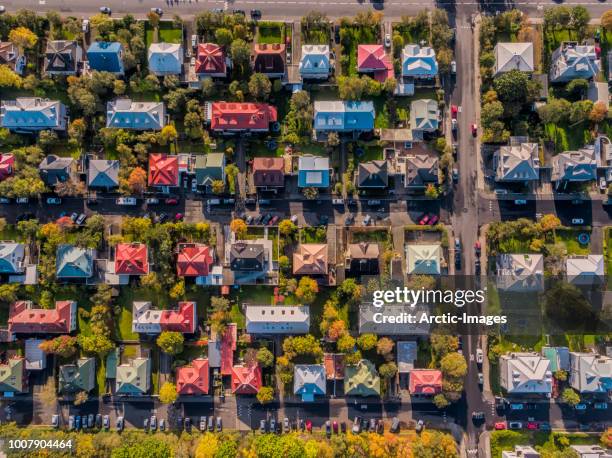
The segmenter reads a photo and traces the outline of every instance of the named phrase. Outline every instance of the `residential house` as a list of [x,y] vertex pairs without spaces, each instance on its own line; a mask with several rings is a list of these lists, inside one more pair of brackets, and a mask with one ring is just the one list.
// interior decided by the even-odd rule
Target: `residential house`
[[380,141],[384,148],[385,153],[390,152],[397,156],[402,155],[409,154],[413,147],[413,142],[420,140],[414,138],[411,128],[384,128],[379,130],[379,135]]
[[381,82],[394,77],[394,69],[392,59],[386,52],[382,44],[359,44],[357,52],[357,71],[360,73],[364,73],[370,75],[376,80]]
[[206,120],[210,123],[210,128],[212,132],[221,134],[269,132],[271,124],[277,123],[278,119],[277,107],[264,103],[236,102],[213,102],[206,103],[204,107]]
[[603,284],[605,277],[605,261],[603,255],[589,255],[581,256],[577,255],[575,256],[568,256],[566,259],[566,275],[569,282],[574,284],[583,285]]
[[0,274],[11,275],[24,273],[26,268],[25,261],[25,244],[8,241],[0,241]]
[[368,360],[363,359],[353,366],[346,366],[345,370],[344,391],[346,396],[359,396],[363,397],[372,396],[380,396],[381,391],[380,378],[374,364]]
[[377,275],[379,272],[379,259],[381,254],[379,245],[375,243],[360,242],[360,243],[349,244],[347,249],[345,266],[347,267],[352,276],[369,275]]
[[597,169],[595,149],[594,145],[588,145],[577,151],[567,151],[552,157],[552,173],[551,180],[556,183],[557,188],[568,183],[575,182],[583,182],[596,180],[597,176]]
[[329,158],[309,155],[304,155],[299,157],[298,162],[298,187],[302,188],[306,187],[325,188],[329,188],[331,177],[331,171],[329,163]]
[[605,106],[609,106],[610,94],[609,95],[608,85],[606,82],[602,82],[590,81],[587,92],[587,98],[594,103],[602,102]]
[[96,249],[91,249],[78,247],[70,244],[60,244],[57,249],[56,256],[56,276],[58,280],[69,280],[73,281],[80,280],[86,280],[92,277],[94,273],[94,260],[96,256]]
[[27,371],[40,371],[46,369],[47,354],[42,350],[40,348],[40,344],[46,341],[44,339],[30,338],[25,340],[25,367]]
[[179,156],[155,153],[149,155],[149,162],[148,185],[151,186],[166,188],[179,186],[179,165],[178,157]]
[[219,369],[221,376],[230,376],[232,373],[234,354],[237,348],[237,323],[229,323],[221,335],[213,330],[211,330],[210,337],[208,343],[208,355],[209,367]]
[[507,393],[513,395],[539,394],[550,395],[552,391],[553,378],[550,368],[550,361],[537,353],[520,353],[516,352],[500,356],[499,362],[500,378],[500,386],[505,389]]
[[5,397],[12,397],[13,395],[27,393],[28,391],[28,378],[25,371],[25,361],[23,357],[10,357],[6,362],[0,364],[0,393]]
[[442,253],[441,244],[407,244],[406,248],[407,270],[408,275],[416,274],[423,275],[438,275],[441,273]]
[[44,73],[51,75],[75,75],[80,69],[82,62],[83,52],[81,47],[75,40],[58,40],[54,41],[48,41],[46,47],[44,63]]
[[92,159],[88,161],[87,176],[87,180],[88,188],[93,188],[107,191],[119,187],[119,174],[120,160]]
[[401,64],[401,75],[399,79],[395,94],[401,96],[414,96],[415,82],[432,80],[438,76],[438,65],[434,49],[426,46],[422,47],[416,44],[408,44],[402,49]]
[[148,52],[148,63],[149,71],[155,75],[159,76],[176,75],[180,75],[182,72],[183,52],[181,44],[171,43],[165,43],[154,43],[150,45]]
[[598,444],[590,444],[588,445],[570,445],[570,449],[574,451],[578,456],[580,458],[612,458],[612,451],[604,449],[603,447]]
[[325,366],[321,364],[299,364],[294,366],[294,387],[293,391],[295,395],[301,396],[302,402],[313,402],[316,396],[324,396],[326,393],[326,383]]
[[145,275],[149,273],[148,247],[142,243],[134,242],[132,243],[120,243],[115,246],[115,274],[120,275]]
[[245,313],[246,319],[246,331],[250,334],[280,335],[299,334],[307,334],[310,329],[310,310],[309,306],[285,306],[247,305]]
[[357,177],[357,187],[365,189],[385,189],[388,185],[388,174],[389,174],[387,161],[383,160],[376,160],[359,163]]
[[253,395],[257,394],[262,385],[262,375],[261,368],[257,363],[250,365],[236,365],[232,367],[231,380],[232,393],[243,395]]
[[373,102],[369,101],[339,101],[314,101],[314,132],[317,137],[323,139],[324,136],[330,132],[347,133],[352,133],[355,139],[362,133],[374,130],[375,110]]
[[281,78],[285,76],[286,68],[286,49],[284,44],[274,43],[276,44],[255,44],[254,48],[253,63],[253,68],[255,73],[261,73],[271,78]]
[[225,155],[222,153],[209,153],[204,155],[197,155],[195,159],[195,171],[197,186],[206,190],[206,192],[211,192],[213,181],[221,181],[225,184],[225,164],[226,166]]
[[612,358],[594,353],[586,353],[570,352],[570,377],[569,382],[572,387],[581,393],[607,393],[612,392]]
[[197,57],[195,67],[195,73],[201,78],[205,77],[218,78],[225,78],[227,75],[227,69],[228,67],[224,50],[221,46],[213,43],[199,43],[197,50]]
[[152,308],[152,302],[135,301],[133,304],[132,327],[132,332],[144,334],[158,334],[165,331],[179,332],[185,334],[193,334],[197,326],[197,308],[195,302],[187,301],[178,302],[177,309],[164,310]]
[[424,190],[430,185],[437,186],[439,183],[439,168],[438,157],[432,154],[411,154],[399,159],[397,164],[404,183],[405,188],[415,191],[420,191]]
[[327,244],[310,244],[304,243],[299,245],[293,256],[293,275],[305,275],[314,276],[327,275],[328,271],[328,248]]
[[13,132],[24,133],[30,133],[42,130],[53,130],[62,131],[66,130],[68,118],[67,111],[65,105],[58,101],[40,98],[41,97],[23,97],[13,100],[5,100],[0,103],[0,126],[8,129]]
[[497,265],[497,277],[496,281],[498,289],[506,291],[517,292],[530,292],[543,290],[543,283],[544,265],[543,256],[539,254],[502,254],[497,256],[496,267]]
[[214,260],[214,250],[205,244],[188,242],[189,243],[180,243],[177,248],[178,253],[177,258],[177,276],[182,277],[195,278],[196,284],[203,285],[215,284],[219,283],[218,276],[222,274],[213,266]]
[[502,451],[502,458],[540,458],[540,454],[530,445],[514,445],[514,451]]
[[324,80],[328,78],[331,72],[330,51],[329,45],[302,45],[301,50],[301,59],[299,63],[299,71],[302,79]]
[[285,169],[284,159],[277,157],[255,157],[252,162],[252,171],[254,186],[262,190],[273,190],[284,187]]
[[90,70],[108,72],[117,75],[124,75],[123,52],[123,45],[119,42],[96,41],[91,44],[87,51],[88,66]]
[[107,110],[106,127],[134,130],[161,130],[166,124],[166,118],[165,106],[163,102],[135,102],[130,99],[124,98],[120,98],[107,103]]
[[414,364],[417,359],[418,347],[417,341],[398,341],[396,347],[397,362],[398,372],[400,376],[411,373],[414,369]]
[[67,334],[75,330],[77,325],[77,305],[76,301],[65,300],[63,301],[55,301],[55,309],[48,309],[34,308],[32,301],[18,301],[11,304],[9,308],[8,329],[9,333],[32,334]]
[[120,395],[135,396],[146,395],[149,391],[151,387],[151,358],[137,357],[124,364],[117,365],[116,369],[115,394]]
[[499,182],[522,182],[535,181],[539,180],[540,160],[538,147],[538,143],[516,143],[503,146],[493,154],[493,166],[495,169],[495,180]]
[[345,363],[344,361],[345,355],[341,353],[324,353],[324,362],[326,378],[328,380],[343,380],[345,373]]
[[524,72],[532,72],[535,70],[534,63],[534,58],[533,43],[527,43],[523,42],[519,43],[498,42],[495,47],[494,51],[495,57],[495,61],[494,76],[514,70],[518,70]]
[[430,99],[419,99],[411,102],[410,109],[410,129],[411,127],[413,137],[418,137],[422,138],[424,133],[432,133],[438,130],[440,122],[440,112],[437,101]]
[[599,73],[601,64],[596,47],[592,45],[580,45],[574,42],[564,42],[552,53],[550,70],[549,74],[551,83],[565,83],[575,79],[585,79],[589,80],[595,77]]
[[14,167],[15,161],[14,155],[11,153],[0,153],[0,182],[7,178],[13,175],[14,171]]
[[23,75],[26,65],[26,57],[16,45],[11,42],[0,42],[0,65],[6,65],[13,71],[19,75]]
[[78,359],[75,363],[60,365],[58,379],[58,391],[62,394],[75,394],[79,392],[91,392],[96,386],[96,375],[95,358],[91,357],[84,357]]
[[208,395],[209,389],[209,363],[208,359],[200,358],[196,358],[187,365],[178,367],[176,370],[176,387],[178,395]]
[[440,370],[420,369],[413,369],[409,375],[409,391],[411,395],[428,396],[433,396],[440,393],[442,390],[442,373]]
[[234,278],[234,283],[239,284],[255,284],[265,282],[272,278],[274,269],[272,258],[272,254],[273,250],[272,245],[275,241],[267,239],[258,239],[254,240],[242,240],[232,244],[229,247],[229,265]]
[[39,165],[39,173],[42,179],[48,186],[52,187],[61,182],[65,182],[73,179],[76,173],[76,161],[70,157],[60,157],[52,154],[46,156]]
[[[427,336],[430,332],[430,327],[428,323],[421,323],[421,319],[426,315],[426,309],[420,305],[417,309],[411,304],[384,304],[384,315],[381,308],[368,303],[362,303],[359,307],[359,334],[371,333],[379,335],[398,336]],[[416,323],[410,323],[404,318],[410,315],[416,317]],[[393,320],[383,320],[383,315],[387,316],[400,317],[397,319]]]

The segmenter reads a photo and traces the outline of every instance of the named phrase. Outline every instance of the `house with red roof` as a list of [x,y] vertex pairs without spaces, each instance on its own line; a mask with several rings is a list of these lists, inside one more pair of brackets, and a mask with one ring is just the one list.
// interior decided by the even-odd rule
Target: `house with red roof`
[[421,395],[432,396],[442,392],[442,373],[440,370],[418,369],[413,369],[409,375],[409,391],[411,395]]
[[200,358],[194,359],[189,365],[178,367],[176,371],[176,387],[178,395],[208,395],[209,387],[209,363],[208,359]]
[[252,171],[254,186],[262,190],[275,189],[284,187],[285,171],[285,162],[283,158],[275,157],[257,157],[253,159],[252,166]]
[[257,43],[254,47],[253,63],[254,73],[262,73],[271,78],[281,78],[285,76],[286,68],[286,48],[284,44],[275,43],[273,44],[261,44]]
[[158,309],[154,309],[151,302],[139,301],[134,301],[133,307],[132,332],[144,334],[158,334],[164,331],[169,331],[180,332],[186,334],[193,334],[197,326],[196,303],[189,301],[178,302],[178,309],[170,309],[166,310]]
[[183,243],[178,245],[177,268],[177,275],[183,277],[192,277],[207,276],[211,271],[212,265],[214,261],[214,252],[208,245],[197,243]]
[[199,43],[197,51],[197,57],[195,65],[195,73],[200,77],[212,77],[223,78],[227,76],[227,65],[225,53],[222,47],[213,43]]
[[148,249],[145,244],[137,242],[131,243],[118,243],[115,249],[115,274],[122,275],[145,275],[149,273]]
[[149,155],[149,163],[148,186],[165,187],[175,187],[179,185],[179,165],[178,156],[155,153]]
[[255,364],[250,366],[238,365],[232,367],[231,380],[232,393],[237,394],[252,395],[257,394],[262,385],[262,373],[259,364]]
[[231,375],[232,371],[234,351],[236,350],[237,334],[237,323],[229,323],[221,336],[213,330],[208,341],[208,354],[209,366],[220,370],[221,375]]
[[0,181],[1,181],[14,174],[14,161],[15,163],[14,155],[10,153],[6,153],[4,154],[0,153]]
[[383,45],[379,44],[364,44],[358,46],[357,67],[357,72],[369,74],[379,82],[383,82],[387,79],[394,77],[394,72],[393,63],[390,57],[385,51]]
[[55,305],[55,309],[47,309],[35,308],[31,301],[18,301],[11,304],[9,308],[8,329],[9,333],[38,334],[67,334],[75,330],[77,326],[77,305],[76,301],[64,300],[66,301],[56,301]]
[[269,132],[271,124],[277,122],[278,116],[276,107],[263,103],[231,102],[212,102],[205,105],[206,118],[210,123],[210,129],[214,132],[220,133],[253,132]]

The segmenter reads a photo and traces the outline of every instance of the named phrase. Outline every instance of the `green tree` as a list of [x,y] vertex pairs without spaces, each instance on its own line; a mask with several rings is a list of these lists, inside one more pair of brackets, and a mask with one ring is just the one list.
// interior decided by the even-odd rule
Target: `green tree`
[[173,403],[177,400],[178,396],[176,387],[173,383],[169,382],[165,382],[160,388],[159,393],[159,401],[165,404],[169,404]]
[[261,73],[254,73],[249,80],[248,86],[249,92],[255,99],[260,100],[267,100],[271,94],[272,85],[269,78],[265,75]]
[[573,100],[579,100],[585,96],[587,92],[589,84],[587,80],[582,78],[578,78],[573,80],[568,83],[565,90],[571,98]]
[[366,351],[373,349],[376,345],[378,339],[376,335],[371,333],[366,333],[360,335],[357,339],[357,345],[361,350]]
[[221,46],[228,46],[232,43],[233,39],[233,35],[231,31],[225,28],[218,28],[215,32],[215,37],[216,43],[220,45]]
[[213,193],[216,194],[221,194],[225,192],[225,183],[221,180],[213,180],[211,184],[211,188]]
[[432,199],[436,199],[439,197],[439,193],[438,188],[434,185],[430,183],[431,184],[428,184],[425,190],[425,196],[428,198]]
[[590,19],[590,13],[583,5],[579,5],[572,8],[570,15],[570,26],[581,34],[585,34],[585,31],[589,23]]
[[13,71],[6,65],[0,65],[0,88],[13,88],[17,89],[21,87],[23,83],[22,78]]
[[451,352],[453,353],[449,353],[442,358],[440,362],[440,367],[444,375],[449,377],[458,378],[464,377],[467,373],[467,364],[465,358],[460,354],[456,352]]
[[580,400],[580,395],[574,390],[571,388],[565,388],[563,392],[561,397],[563,402],[573,407],[580,403],[581,399]]
[[85,353],[96,354],[103,356],[109,353],[115,346],[114,342],[108,337],[104,335],[93,335],[89,336],[84,334],[78,334],[77,341],[79,345]]
[[543,105],[538,108],[538,114],[543,123],[548,124],[561,124],[567,122],[571,106],[570,102],[564,99],[552,99],[547,104]]
[[338,351],[345,353],[352,352],[355,346],[355,339],[349,334],[344,334],[338,338],[336,343]]
[[281,234],[288,237],[293,236],[297,229],[296,225],[290,220],[289,219],[285,219],[280,222],[278,227]]
[[313,279],[307,276],[304,276],[299,279],[298,287],[295,292],[296,297],[304,304],[310,304],[314,301],[319,290],[317,282]]
[[267,386],[262,386],[259,390],[256,396],[256,397],[260,404],[264,405],[273,401],[274,399],[274,391],[273,387]]
[[445,333],[435,333],[435,332],[430,335],[430,340],[432,349],[437,356],[441,358],[445,356],[450,353],[455,352],[458,348],[458,340],[457,336]]
[[583,100],[574,102],[571,106],[569,118],[570,123],[575,124],[584,122],[588,120],[591,112],[593,108],[593,102],[589,100]]
[[435,404],[438,409],[443,409],[449,406],[451,404],[450,403],[446,397],[442,393],[438,393],[440,394],[435,395],[433,399],[434,404]]
[[184,337],[182,333],[173,331],[163,331],[158,337],[156,342],[159,347],[166,353],[171,355],[175,355],[183,351]]
[[250,64],[250,47],[244,40],[240,39],[236,39],[232,41],[230,48],[230,53],[234,66],[238,68],[243,75]]
[[511,70],[496,77],[494,81],[494,87],[500,100],[506,104],[515,102],[520,104],[526,101],[527,96],[528,78],[527,74],[518,70]]
[[381,365],[379,368],[379,372],[380,376],[386,379],[390,379],[394,377],[397,373],[398,369],[396,364],[394,362],[390,361]]
[[32,48],[38,43],[38,38],[35,33],[26,27],[21,26],[12,29],[9,33],[8,37],[10,42],[19,48],[23,50]]
[[504,108],[503,104],[499,101],[492,101],[494,102],[487,103],[482,106],[481,113],[481,121],[482,125],[486,128],[491,126],[494,121],[498,121],[502,116],[504,112]]
[[257,355],[256,357],[257,361],[261,366],[265,368],[270,367],[273,365],[274,361],[274,355],[267,348],[263,347],[257,351]]

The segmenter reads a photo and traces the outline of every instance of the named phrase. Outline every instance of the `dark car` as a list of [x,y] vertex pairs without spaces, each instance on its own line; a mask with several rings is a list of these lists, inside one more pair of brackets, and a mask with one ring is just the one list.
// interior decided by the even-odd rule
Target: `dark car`
[[462,269],[462,265],[461,258],[458,254],[456,257],[455,255],[455,268],[456,270],[460,270]]
[[261,433],[265,433],[267,428],[266,420],[262,419],[261,418],[259,429]]
[[263,226],[267,225],[272,218],[272,215],[270,214],[264,214],[266,215],[262,218],[261,223]]
[[373,418],[372,417],[369,421],[369,431],[371,432],[375,432],[376,430],[376,420]]
[[334,39],[336,44],[339,44],[340,42],[340,27],[341,26],[338,25],[334,26]]
[[101,428],[102,426],[102,416],[101,414],[97,414],[95,418],[95,424],[96,428]]
[[76,430],[79,430],[81,427],[81,416],[78,416],[78,414],[75,418],[75,426]]
[[221,432],[222,430],[222,421],[221,417],[217,417],[216,422],[216,427],[218,432]]
[[341,422],[340,425],[340,430],[342,434],[345,434],[347,430],[347,427],[346,422]]
[[87,422],[88,428],[93,428],[95,424],[95,418],[93,414],[89,414],[87,418]]
[[328,437],[330,437],[332,433],[331,424],[329,420],[327,420],[325,424],[325,429],[327,438]]
[[212,415],[208,417],[208,430],[209,432],[213,432],[214,430],[214,418]]
[[184,421],[184,427],[187,432],[191,432],[191,420],[188,416]]
[[299,422],[299,428],[303,433],[305,430],[305,423],[303,419],[300,419]]
[[252,9],[250,12],[251,17],[253,20],[257,20],[261,18],[262,17],[262,13],[261,10],[256,9]]

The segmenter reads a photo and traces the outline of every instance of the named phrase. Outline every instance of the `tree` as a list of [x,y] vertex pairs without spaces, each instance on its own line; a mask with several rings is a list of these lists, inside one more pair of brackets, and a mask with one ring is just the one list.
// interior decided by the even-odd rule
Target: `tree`
[[587,27],[589,23],[590,19],[590,14],[584,6],[579,5],[572,8],[570,15],[570,27],[577,31],[581,34],[583,34]]
[[361,298],[363,293],[362,286],[358,284],[354,278],[348,278],[343,281],[337,289],[337,292],[341,301],[346,301],[352,303],[358,302]]
[[260,100],[267,100],[271,92],[272,86],[269,78],[265,75],[261,73],[254,73],[249,80],[248,86],[249,92],[255,99]]
[[497,76],[494,81],[494,87],[500,100],[506,103],[517,102],[521,103],[525,101],[527,96],[527,87],[529,80],[527,74],[515,69]]
[[538,224],[540,228],[543,232],[553,231],[561,227],[561,221],[556,215],[552,214],[543,215]]
[[608,32],[612,31],[612,9],[607,9],[609,10],[605,11],[601,17],[601,24]]
[[19,48],[23,50],[32,48],[38,43],[38,38],[35,33],[26,27],[21,26],[13,29],[9,32],[9,41]]
[[96,354],[103,356],[109,353],[115,346],[114,342],[108,337],[104,335],[93,335],[89,336],[82,334],[78,334],[77,341],[79,345],[85,353]]
[[361,350],[366,351],[373,349],[377,343],[377,335],[370,333],[366,333],[360,335],[357,339],[357,345]]
[[195,458],[218,458],[219,442],[216,435],[209,432],[205,432],[201,437],[196,448],[195,454]]
[[216,194],[220,194],[224,193],[225,189],[225,184],[223,180],[213,180],[211,184],[211,188],[213,193]]
[[394,342],[390,339],[386,337],[381,337],[378,341],[376,345],[377,353],[381,355],[386,358],[391,355],[394,346]]
[[87,402],[88,398],[88,393],[85,391],[80,391],[76,393],[74,401],[74,405],[77,406]]
[[580,100],[587,92],[589,84],[587,80],[582,78],[578,78],[569,82],[566,87],[566,92],[570,95],[572,100]]
[[77,351],[77,338],[67,335],[62,335],[50,340],[46,340],[42,342],[39,346],[40,349],[46,353],[55,354],[63,358],[68,358],[75,355]]
[[440,394],[435,395],[433,399],[434,404],[435,404],[438,409],[443,409],[449,406],[451,404],[450,403],[446,397],[442,393],[438,393]]
[[327,337],[331,340],[336,341],[341,337],[346,334],[347,329],[346,324],[343,320],[338,319],[332,322],[329,325],[327,329]]
[[311,187],[306,187],[302,189],[302,192],[304,196],[307,200],[313,200],[317,198],[319,193],[317,188]]
[[263,347],[257,351],[257,353],[256,358],[258,363],[264,368],[273,366],[274,361],[274,355],[267,348]]
[[560,124],[567,121],[571,105],[566,99],[552,99],[546,104],[539,107],[537,111],[540,118],[544,124]]
[[146,188],[147,178],[147,173],[142,167],[137,167],[133,169],[128,178],[128,185],[131,192],[137,194],[142,194]]
[[593,107],[593,102],[589,100],[583,100],[572,103],[570,111],[569,119],[570,123],[574,124],[581,123],[587,120]]
[[334,147],[339,145],[340,143],[340,139],[338,133],[334,131],[328,133],[326,143],[328,147]]
[[573,407],[580,403],[581,400],[579,395],[576,391],[571,388],[565,388],[563,392],[562,393],[562,401]]
[[293,235],[297,229],[296,225],[290,220],[288,219],[283,219],[279,224],[278,229],[279,227],[279,232],[283,235],[289,237]]
[[241,239],[242,239],[246,236],[248,228],[244,220],[243,220],[239,218],[236,218],[231,221],[230,226],[230,230],[235,234],[236,238]]
[[558,381],[563,382],[567,381],[568,376],[568,372],[562,369],[558,369],[560,370],[555,371],[553,375]]
[[82,181],[76,181],[71,178],[62,182],[58,181],[55,185],[54,190],[57,195],[61,197],[70,196],[81,196],[85,194],[86,190],[85,183]]
[[482,126],[486,128],[490,126],[494,121],[498,121],[502,116],[504,112],[504,108],[503,104],[499,101],[494,101],[492,102],[486,103],[482,106],[481,113],[481,118]]
[[140,440],[127,441],[125,440],[120,441],[118,446],[112,450],[111,458],[166,458],[174,456],[169,442],[163,441],[154,437],[149,437],[143,436],[146,438],[141,437]]
[[445,333],[439,333],[435,332],[430,335],[430,340],[432,348],[435,354],[439,357],[443,357],[448,354],[452,352],[456,352],[458,348],[458,340],[457,336]]
[[167,124],[169,125],[164,126],[160,132],[159,137],[160,135],[160,144],[165,145],[171,142],[173,142],[178,138],[178,134],[175,126],[171,124]]
[[456,378],[464,377],[467,373],[467,364],[464,356],[456,352],[451,352],[453,353],[449,353],[442,358],[440,362],[440,368],[445,376]]
[[274,399],[274,391],[273,387],[267,386],[262,386],[259,390],[256,396],[257,400],[261,403],[260,404],[264,405],[273,401]]
[[218,28],[215,32],[215,37],[216,43],[217,43],[221,46],[228,46],[232,43],[233,39],[233,35],[231,31],[225,28]]
[[349,353],[353,351],[355,346],[355,339],[349,334],[346,333],[341,336],[337,340],[336,344],[338,351],[345,353]]
[[166,353],[171,355],[175,355],[183,351],[184,337],[182,333],[173,331],[163,331],[158,337],[156,342],[159,347]]
[[307,276],[304,276],[299,279],[298,287],[295,292],[296,297],[301,300],[303,304],[309,304],[314,301],[319,290],[317,282],[313,279]]
[[605,102],[599,101],[594,104],[592,109],[589,115],[589,120],[595,123],[602,122],[608,115],[608,107]]
[[602,435],[600,439],[601,444],[606,448],[612,448],[612,427],[609,427]]
[[250,47],[244,40],[240,39],[236,39],[232,41],[230,48],[230,52],[234,66],[238,67],[243,74],[248,67],[250,63]]
[[432,199],[436,199],[439,197],[439,193],[438,188],[434,185],[430,183],[429,183],[426,188],[424,193],[427,198]]
[[390,379],[396,375],[398,370],[397,365],[392,361],[391,361],[381,365],[379,368],[379,372],[380,376],[386,379]]
[[159,401],[165,404],[169,404],[173,403],[177,400],[178,396],[176,387],[173,383],[169,382],[165,382],[159,389]]
[[0,285],[0,303],[9,304],[15,302],[17,299],[17,292],[19,288],[19,284],[15,283],[16,284],[4,284]]
[[6,65],[0,65],[0,88],[14,88],[19,89],[22,85],[22,78],[13,71]]
[[184,296],[185,294],[185,284],[184,280],[179,280],[181,281],[176,282],[169,292],[169,295],[171,299],[176,300]]

